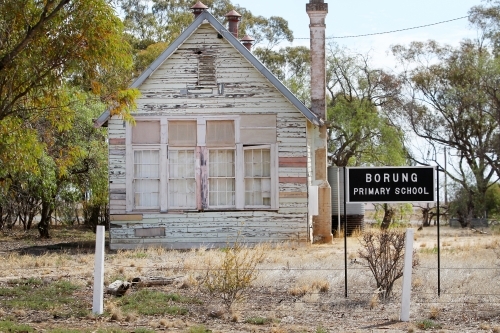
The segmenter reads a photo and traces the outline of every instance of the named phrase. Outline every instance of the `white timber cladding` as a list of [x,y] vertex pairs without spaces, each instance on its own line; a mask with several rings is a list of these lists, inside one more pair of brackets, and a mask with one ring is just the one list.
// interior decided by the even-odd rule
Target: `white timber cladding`
[[[137,101],[137,109],[134,114],[137,124],[152,122],[143,126],[150,129],[160,127],[160,143],[132,143],[133,132],[140,130],[113,116],[109,121],[110,155],[111,249],[159,246],[186,248],[204,243],[224,246],[238,235],[247,242],[278,241],[306,241],[308,237],[308,205],[307,190],[311,172],[306,133],[307,119],[259,72],[208,24],[203,24],[138,88],[142,94]],[[160,169],[160,208],[133,208],[134,150],[158,149]],[[200,191],[208,191],[208,186],[200,189],[202,182],[221,184],[217,189],[217,211],[210,211],[210,202],[199,203]],[[165,236],[140,237],[144,232],[135,233],[137,228],[165,228]],[[177,145],[170,142],[171,133],[176,122],[187,127],[175,136],[178,141]],[[199,67],[213,60],[213,72],[203,72],[204,81],[200,80]],[[210,156],[225,162],[209,170]],[[234,203],[227,200],[231,187],[234,178]],[[234,163],[234,177],[223,165]],[[226,131],[232,122],[234,135]],[[213,57],[200,60],[200,53]],[[244,164],[252,159],[252,169]],[[139,140],[153,140],[156,134],[148,133],[152,138]],[[177,201],[169,201],[174,193]],[[215,86],[211,80],[211,73],[215,79]],[[207,162],[199,156],[208,156]],[[194,200],[193,183],[196,187]],[[212,169],[217,172],[209,176]]]

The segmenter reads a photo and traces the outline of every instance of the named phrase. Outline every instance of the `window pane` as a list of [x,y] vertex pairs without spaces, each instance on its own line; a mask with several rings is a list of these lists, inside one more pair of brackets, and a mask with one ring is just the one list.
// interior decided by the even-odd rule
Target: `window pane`
[[207,146],[211,147],[222,146],[231,146],[235,145],[235,136],[234,121],[207,121],[207,129],[206,140]]
[[134,153],[134,207],[159,207],[159,150],[136,150]]
[[254,206],[271,206],[271,176],[270,149],[246,149],[244,153],[245,195],[245,205]]
[[169,181],[169,207],[177,208],[196,208],[196,184],[195,179],[174,179]]
[[139,151],[135,150],[134,153],[134,178],[159,178],[159,150],[145,150]]
[[209,177],[234,177],[235,173],[234,166],[234,150],[220,150],[212,149],[209,153]]
[[134,184],[135,186],[134,192],[135,206],[138,207],[159,207],[159,180],[135,180]]
[[183,147],[192,147],[196,146],[197,142],[197,121],[168,121],[168,142],[170,146]]
[[195,154],[194,150],[169,150],[169,207],[174,208],[196,208],[196,191],[195,168]]
[[234,150],[213,149],[209,151],[209,206],[213,207],[220,206],[235,206],[235,154]]
[[245,177],[270,177],[270,149],[250,149],[245,151]]

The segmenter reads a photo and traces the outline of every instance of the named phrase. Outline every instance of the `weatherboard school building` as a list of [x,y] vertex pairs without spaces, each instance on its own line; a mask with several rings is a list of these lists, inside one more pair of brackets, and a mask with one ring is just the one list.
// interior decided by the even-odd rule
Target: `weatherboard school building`
[[[180,249],[201,246],[226,246],[236,240],[251,244],[265,242],[332,242],[332,189],[328,181],[327,129],[326,125],[325,20],[329,7],[321,0],[310,0],[305,8],[310,18],[311,44],[311,108],[307,107],[282,84],[251,52],[252,38],[248,36],[238,39],[238,23],[242,16],[233,10],[226,15],[230,26],[226,29],[199,0],[192,8],[196,19],[130,86],[141,92],[134,112],[135,126],[118,116],[106,111],[96,120],[95,126],[108,126],[109,158],[110,249],[129,249],[154,246]],[[355,176],[356,181],[370,179],[370,186],[348,179],[357,192],[349,193],[352,202],[371,202],[374,198],[387,203],[394,192],[384,173],[365,174]],[[408,170],[408,179],[412,187],[422,187],[411,180],[415,171],[418,182],[427,177],[416,170]],[[404,194],[407,201],[417,201],[412,189],[412,194]],[[363,171],[351,169],[350,174]]]
[[238,24],[242,16],[233,10],[226,15],[230,27],[224,27],[200,1],[191,7],[196,19],[130,86],[141,92],[134,112],[135,126],[127,122],[106,110],[97,120],[95,126],[108,126],[109,146],[110,239],[110,249],[128,249],[140,247],[159,246],[170,248],[190,248],[198,246],[224,246],[236,240],[248,243],[292,241],[297,242],[331,242],[331,190],[327,176],[327,148],[325,66],[325,18],[329,7],[321,0],[310,0],[305,8],[310,18],[312,64],[311,68],[312,105],[309,109],[281,83],[251,52],[252,37],[238,38]]

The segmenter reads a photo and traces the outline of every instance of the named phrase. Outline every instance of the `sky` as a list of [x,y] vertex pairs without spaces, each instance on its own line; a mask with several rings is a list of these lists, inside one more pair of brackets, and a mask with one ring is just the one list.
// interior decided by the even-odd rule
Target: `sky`
[[[420,26],[467,16],[469,9],[474,6],[481,4],[481,0],[352,0],[348,1],[330,0],[325,0],[329,8],[329,12],[326,18],[326,38],[335,37],[357,35],[383,32]],[[472,38],[476,36],[474,30],[470,28],[468,20],[464,19],[417,29],[381,35],[353,38],[332,39],[337,43],[348,48],[354,52],[365,54],[369,53],[373,66],[381,68],[393,68],[394,60],[388,52],[392,44],[407,44],[413,41],[425,41],[429,39],[433,39],[441,43],[457,45],[462,38]],[[287,20],[296,40],[291,45],[304,45],[309,46],[309,40],[297,38],[309,38],[309,18],[305,9],[308,0],[233,0],[233,2],[249,10],[255,15],[261,15],[267,17],[278,15]]]

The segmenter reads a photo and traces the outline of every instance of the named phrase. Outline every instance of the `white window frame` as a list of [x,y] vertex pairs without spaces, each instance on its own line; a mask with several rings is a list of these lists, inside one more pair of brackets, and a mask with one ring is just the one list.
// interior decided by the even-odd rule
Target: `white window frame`
[[[273,157],[273,152],[270,145],[255,145],[250,146],[243,146],[243,153],[246,151],[259,150],[269,150],[270,156],[269,177],[247,177],[252,179],[265,178],[269,178],[270,184],[270,198],[269,196],[270,201],[269,205],[250,205],[245,203],[245,209],[270,209],[273,205],[272,206],[273,192],[272,186],[273,180],[273,160],[272,155]],[[245,159],[245,154],[243,154],[243,165],[244,165],[243,180],[244,185],[243,187],[244,195],[246,198],[246,187],[245,180],[247,179],[245,170],[246,166]]]
[[[126,199],[126,212],[158,211],[158,209],[134,207],[133,182],[134,178],[134,150],[155,149],[160,150],[160,212],[174,211],[211,210],[217,211],[222,210],[279,210],[278,143],[269,144],[243,145],[240,141],[240,117],[228,115],[220,116],[204,116],[191,115],[187,116],[161,117],[139,116],[136,121],[160,121],[161,127],[161,139],[160,144],[132,144],[132,125],[126,123]],[[195,149],[195,163],[196,199],[197,207],[190,208],[182,207],[168,207],[169,158],[168,153],[170,149]],[[208,161],[210,149],[234,149],[235,153],[235,206],[210,206],[208,195]],[[270,148],[271,158],[271,206],[251,206],[245,205],[244,149],[266,149]],[[235,146],[227,147],[207,147],[205,142],[206,134],[206,123],[211,120],[234,120],[235,132]],[[168,147],[168,121],[181,121],[184,120],[197,120],[197,142],[196,147]],[[204,154],[207,164],[205,169],[200,164],[200,154]],[[204,196],[205,201],[201,203],[201,192],[207,190]],[[205,190],[201,185],[204,181],[206,185]]]
[[[237,184],[237,176],[236,171],[237,165],[236,161],[237,161],[236,147],[211,147],[207,149],[208,156],[207,157],[207,163],[208,167],[206,176],[208,181],[207,184],[208,188],[207,205],[207,209],[212,210],[225,210],[236,209],[236,203],[237,199],[236,196],[239,190]],[[233,205],[210,205],[210,186],[209,182],[210,178],[210,150],[220,150],[227,151],[232,150],[234,154],[234,196],[235,196]],[[212,177],[215,178],[222,178],[220,177]],[[226,178],[233,178],[231,177],[223,177]]]
[[[133,182],[132,191],[132,195],[134,202],[134,206],[136,209],[147,210],[159,210],[161,202],[161,154],[159,144],[156,148],[152,145],[144,146],[138,145],[133,148],[133,174],[134,174],[132,182]],[[141,151],[139,152],[152,151],[158,152],[158,178],[136,178],[135,171],[135,153]],[[158,206],[136,206],[135,203],[136,186],[135,184],[137,180],[158,180]]]
[[194,163],[193,167],[194,169],[195,191],[195,198],[193,206],[172,206],[167,202],[167,206],[169,210],[196,210],[198,205],[198,197],[197,192],[199,191],[198,187],[198,183],[197,170],[196,165],[200,163],[197,162],[197,153],[196,147],[169,147],[168,158],[166,162],[167,173],[167,177],[166,182],[168,185],[167,200],[170,201],[170,180],[172,179],[170,173],[170,169],[171,153],[174,151],[192,151],[194,156]]

